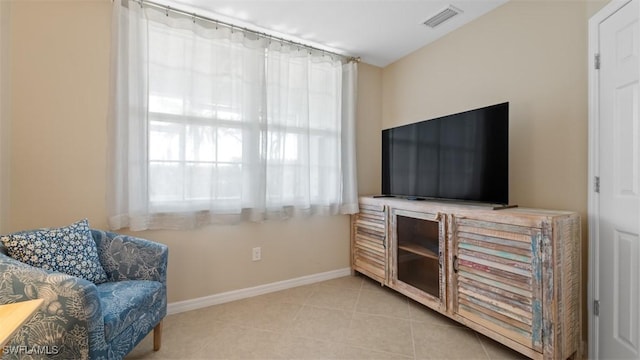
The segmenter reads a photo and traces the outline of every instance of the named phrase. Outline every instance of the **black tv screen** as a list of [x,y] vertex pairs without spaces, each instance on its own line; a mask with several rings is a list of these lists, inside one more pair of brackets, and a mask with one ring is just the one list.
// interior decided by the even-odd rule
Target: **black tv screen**
[[509,102],[388,129],[382,131],[382,190],[384,195],[402,196],[413,198],[434,198],[460,200],[498,204],[508,204],[508,136]]

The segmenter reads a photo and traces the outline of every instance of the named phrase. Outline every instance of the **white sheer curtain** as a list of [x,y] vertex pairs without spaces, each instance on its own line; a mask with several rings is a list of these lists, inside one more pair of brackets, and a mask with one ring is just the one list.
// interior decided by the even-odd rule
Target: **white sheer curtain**
[[303,214],[332,214],[357,212],[357,194],[355,174],[355,90],[357,67],[330,56],[187,18],[181,18],[150,8],[142,8],[134,2],[116,1],[114,8],[114,67],[115,84],[112,88],[111,147],[110,225],[113,230],[128,226],[133,230],[169,228],[187,228],[214,222],[283,218]]
[[148,103],[147,74],[147,21],[141,7],[133,2],[121,2],[119,0],[114,2],[112,21],[111,72],[112,80],[109,113],[109,141],[110,151],[109,164],[110,178],[108,184],[109,223],[111,228],[116,229],[127,227],[143,229],[147,227],[145,214],[149,212],[148,208],[147,177],[148,173],[147,158],[147,125]]

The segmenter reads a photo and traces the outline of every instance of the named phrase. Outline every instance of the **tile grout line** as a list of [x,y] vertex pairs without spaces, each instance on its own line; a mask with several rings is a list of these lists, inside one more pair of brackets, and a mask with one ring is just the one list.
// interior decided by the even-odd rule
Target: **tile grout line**
[[309,295],[305,298],[297,312],[295,314],[292,320],[292,323],[296,321],[298,316],[302,310],[302,309],[306,307],[309,300],[315,293],[316,292],[316,288],[314,287]]
[[[350,314],[349,324],[347,328],[347,333],[349,332],[352,327],[355,313],[356,313],[357,304],[358,304],[362,290],[364,282],[365,281],[361,278],[360,277],[361,282],[358,291],[358,295],[356,299],[355,303],[351,311],[348,311]],[[329,343],[338,343],[336,344],[342,345],[353,346],[347,341],[342,342],[340,341],[326,341]],[[347,312],[346,310],[331,308],[326,308],[326,309],[342,311]],[[316,307],[323,308],[322,306],[318,306]],[[314,306],[316,305],[312,305],[310,306]]]
[[416,349],[415,339],[414,328],[414,322],[412,316],[411,304],[408,297],[405,296],[405,301],[407,309],[408,315],[409,313],[409,322],[410,326],[411,336],[413,351],[413,358],[414,360],[417,358]]
[[[354,311],[354,316],[355,313],[362,314],[369,316],[378,317],[389,319],[405,321],[409,323],[410,328],[413,351],[413,356],[410,358],[416,359],[415,343],[413,333],[413,328],[409,306],[408,298],[406,296],[402,295],[401,299],[405,304],[408,316],[407,318],[391,315],[387,315],[376,313],[370,313],[362,311],[357,311],[357,305],[363,292],[367,292],[371,293],[376,291],[371,291],[364,288],[365,281],[363,280],[361,288],[356,304],[356,308]],[[383,350],[378,349],[374,349],[374,351],[391,355],[397,356],[401,356],[408,359],[408,357],[404,354]],[[368,349],[368,348],[355,345],[354,347],[364,349]],[[382,287],[384,292],[384,286],[380,286]]]
[[417,359],[416,349],[414,329],[414,322],[410,320],[409,322],[410,324],[411,337],[413,350],[413,358],[414,360]]
[[490,360],[491,360],[491,358],[486,347],[485,346],[484,342],[480,339],[478,332],[474,332],[477,339],[480,343],[482,347],[487,359]]
[[[360,277],[361,282],[358,291],[358,295],[352,310],[350,311],[350,315],[349,324],[347,328],[347,334],[349,333],[353,325],[354,318],[356,311],[356,309],[360,300],[361,295],[363,286],[364,284],[364,280]],[[343,343],[346,344],[350,346],[353,346],[347,341]],[[341,344],[340,343],[339,340],[337,343]]]
[[356,310],[362,294],[362,290],[364,286],[364,279],[361,278],[360,286],[358,290],[358,295],[355,302],[354,306],[351,312],[351,316],[350,318],[348,330],[350,330],[353,324],[353,322],[356,312]]

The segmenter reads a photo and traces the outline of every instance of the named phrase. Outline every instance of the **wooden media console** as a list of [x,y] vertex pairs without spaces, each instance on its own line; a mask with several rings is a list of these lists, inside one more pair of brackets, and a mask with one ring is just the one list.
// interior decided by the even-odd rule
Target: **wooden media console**
[[433,201],[416,201],[386,197],[382,198],[360,197],[360,213],[352,215],[351,252],[352,269],[373,279],[533,359],[564,359],[581,357],[580,218],[576,212],[515,208],[494,211],[492,206],[461,204]]

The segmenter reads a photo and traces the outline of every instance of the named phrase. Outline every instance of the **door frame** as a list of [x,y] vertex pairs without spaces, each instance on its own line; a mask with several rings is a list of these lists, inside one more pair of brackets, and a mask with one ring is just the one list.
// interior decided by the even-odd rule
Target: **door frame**
[[587,298],[588,320],[588,358],[596,358],[599,350],[599,320],[594,311],[594,301],[598,300],[599,286],[599,197],[595,190],[595,178],[599,175],[599,127],[600,123],[599,112],[599,74],[596,68],[595,55],[600,52],[599,41],[599,25],[617,11],[633,0],[612,0],[599,11],[589,19],[588,26],[588,148],[588,233],[589,245],[588,252],[589,256],[588,271],[589,280]]

